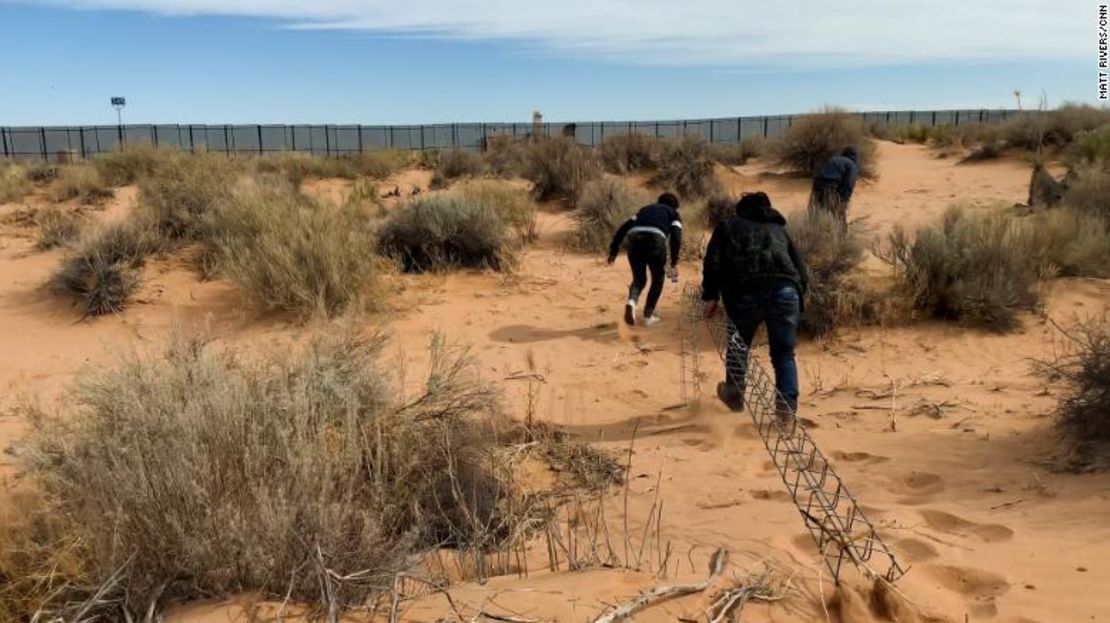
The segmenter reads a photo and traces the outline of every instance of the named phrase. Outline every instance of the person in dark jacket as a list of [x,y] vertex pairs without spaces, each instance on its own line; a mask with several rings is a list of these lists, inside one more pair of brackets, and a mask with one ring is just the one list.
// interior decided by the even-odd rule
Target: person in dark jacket
[[718,396],[731,410],[740,411],[744,406],[745,380],[749,349],[759,324],[766,324],[778,398],[776,406],[779,420],[784,426],[792,424],[799,392],[794,350],[807,282],[807,269],[786,228],[786,219],[773,208],[765,192],[744,194],[736,206],[736,216],[715,228],[707,248],[703,268],[702,298],[707,304],[707,316],[716,315],[720,299],[733,326],[728,345],[725,382],[718,384]]
[[651,276],[651,283],[643,313],[643,325],[650,326],[660,320],[654,313],[662,292],[664,276],[667,265],[667,250],[669,242],[671,280],[677,282],[678,277],[677,264],[682,242],[682,221],[679,212],[679,199],[673,194],[668,192],[660,195],[655,203],[644,207],[619,227],[612,240],[608,256],[609,265],[614,262],[624,239],[628,237],[628,256],[632,274],[632,279],[624,314],[624,321],[630,325],[636,324],[636,310],[640,296],[648,280],[648,271]]
[[840,155],[829,158],[814,177],[810,205],[811,209],[819,209],[827,211],[838,218],[847,230],[847,209],[860,173],[858,161],[858,150],[850,145]]

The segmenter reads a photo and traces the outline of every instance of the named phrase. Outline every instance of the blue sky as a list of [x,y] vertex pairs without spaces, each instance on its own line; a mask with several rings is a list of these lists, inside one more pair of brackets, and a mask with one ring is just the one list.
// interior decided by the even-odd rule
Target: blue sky
[[[126,95],[125,123],[397,123],[528,120],[536,107],[550,120],[687,118],[803,112],[831,103],[858,110],[1011,107],[1014,89],[1021,89],[1028,105],[1044,90],[1052,103],[1095,100],[1096,5],[1085,2],[1008,2],[1001,9],[951,0],[922,0],[914,4],[845,0],[836,7],[844,15],[828,18],[829,3],[797,0],[794,12],[742,0],[564,0],[558,3],[499,0],[411,0],[400,8],[395,0],[320,0],[302,5],[289,0],[67,0],[34,3],[0,0],[0,58],[5,58],[0,125],[115,123],[108,97]],[[925,18],[935,27],[918,28]]]

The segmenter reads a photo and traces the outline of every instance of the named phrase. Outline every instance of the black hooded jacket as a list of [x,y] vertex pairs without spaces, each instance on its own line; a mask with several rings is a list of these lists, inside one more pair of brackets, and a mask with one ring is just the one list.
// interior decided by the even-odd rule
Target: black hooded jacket
[[843,150],[842,154],[831,158],[821,167],[814,179],[815,185],[835,187],[840,198],[846,201],[850,200],[860,173],[858,162],[858,151],[851,146]]
[[807,288],[807,271],[803,260],[786,229],[786,219],[769,204],[741,207],[735,217],[715,228],[707,248],[703,266],[702,298],[706,301],[715,301],[722,295],[726,296],[751,292],[771,284],[784,281],[791,282],[803,296]]

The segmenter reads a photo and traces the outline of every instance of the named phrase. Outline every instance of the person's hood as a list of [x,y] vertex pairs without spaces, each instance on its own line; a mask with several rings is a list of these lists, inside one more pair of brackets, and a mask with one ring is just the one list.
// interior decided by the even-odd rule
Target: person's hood
[[736,213],[737,217],[760,223],[773,223],[777,225],[786,225],[786,217],[777,210],[770,207],[770,204],[763,204],[757,203],[752,205],[742,205]]
[[849,159],[858,164],[858,160],[859,156],[858,151],[855,147],[849,146],[843,150],[841,155]]

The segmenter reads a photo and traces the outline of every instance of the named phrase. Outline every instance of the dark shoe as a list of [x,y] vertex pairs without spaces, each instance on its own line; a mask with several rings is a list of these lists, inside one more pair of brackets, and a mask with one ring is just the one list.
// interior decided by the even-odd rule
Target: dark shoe
[[792,435],[796,426],[796,418],[794,410],[784,405],[779,405],[776,409],[776,422],[781,432],[788,435]]
[[733,412],[741,412],[744,408],[744,400],[743,393],[727,382],[720,382],[717,386],[717,394],[719,399]]
[[636,307],[634,301],[630,301],[625,305],[624,318],[624,322],[628,325],[633,327],[636,323]]

